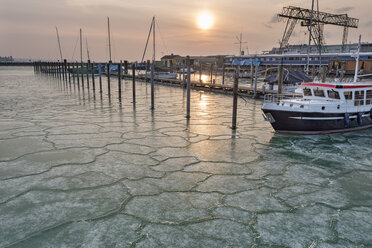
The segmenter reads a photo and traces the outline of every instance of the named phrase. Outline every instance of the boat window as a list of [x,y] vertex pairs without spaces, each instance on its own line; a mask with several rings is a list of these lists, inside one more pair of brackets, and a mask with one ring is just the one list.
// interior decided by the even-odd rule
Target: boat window
[[351,91],[348,91],[344,92],[345,101],[346,100],[351,100],[352,98],[352,92]]
[[314,96],[321,97],[325,97],[325,95],[323,90],[315,89],[314,92]]
[[364,91],[355,91],[355,96],[354,105],[357,106],[364,105]]
[[334,90],[328,90],[327,93],[328,93],[328,97],[334,99],[340,99],[340,97],[339,92],[338,92]]
[[307,88],[304,88],[304,90],[303,88],[304,96],[312,96],[312,94],[311,89]]
[[372,102],[372,90],[367,90],[366,93],[366,104],[371,104]]

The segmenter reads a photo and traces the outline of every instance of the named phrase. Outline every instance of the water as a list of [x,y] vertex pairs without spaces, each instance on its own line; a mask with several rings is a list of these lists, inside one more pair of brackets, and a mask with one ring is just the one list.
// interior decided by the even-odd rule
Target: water
[[156,85],[155,112],[150,111],[150,85],[137,82],[137,101],[135,108],[131,102],[131,81],[123,81],[123,99],[121,105],[117,98],[117,79],[112,77],[110,98],[107,94],[107,82],[103,79],[103,95],[89,91],[67,86],[57,79],[34,74],[32,68],[10,68],[2,67],[0,74],[0,247],[372,247],[372,130],[343,134],[312,136],[276,135],[269,124],[264,121],[260,110],[262,102],[239,98],[238,127],[236,134],[231,129],[232,97],[208,92],[192,91],[191,118],[188,123],[185,118],[185,91],[180,88]]

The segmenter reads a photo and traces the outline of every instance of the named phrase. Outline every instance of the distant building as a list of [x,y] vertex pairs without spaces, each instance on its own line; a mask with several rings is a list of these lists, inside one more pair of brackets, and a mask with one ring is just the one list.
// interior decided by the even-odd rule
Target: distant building
[[[307,54],[308,52],[308,45],[304,44],[301,44],[297,45],[288,45],[288,46],[284,48],[283,53],[286,54]],[[322,48],[322,52],[329,53],[342,53],[342,47],[341,43],[336,45],[324,45]],[[345,45],[345,48],[344,53],[348,53],[355,52],[358,48],[358,43],[352,43],[354,44],[349,44]],[[361,52],[372,52],[372,43],[362,43],[361,46]],[[264,54],[279,54],[280,52],[280,48],[276,47],[269,51],[264,52]],[[318,47],[314,45],[310,45],[310,53],[314,54],[318,53]]]
[[[200,64],[205,65],[209,65],[214,64],[212,65],[222,66],[223,64],[224,58],[227,56],[223,55],[213,55],[209,56],[190,56],[190,65],[191,65],[195,67],[200,66]],[[166,67],[167,68],[182,68],[185,62],[186,58],[185,56],[176,55],[172,54],[163,56],[161,59],[162,66]]]
[[13,62],[14,60],[12,56],[6,56],[4,57],[0,56],[0,62]]
[[161,59],[162,65],[167,68],[172,68],[177,66],[181,64],[184,58],[179,55],[175,55],[172,53],[173,54],[163,56]]

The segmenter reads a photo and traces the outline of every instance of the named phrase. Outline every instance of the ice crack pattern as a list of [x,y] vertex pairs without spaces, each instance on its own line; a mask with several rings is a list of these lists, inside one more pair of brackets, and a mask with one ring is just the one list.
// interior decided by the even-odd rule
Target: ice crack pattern
[[[191,91],[191,121],[185,119],[185,90],[167,86],[156,86],[155,111],[150,110],[150,85],[137,81],[137,101],[134,107],[131,101],[131,82],[123,80],[122,103],[117,100],[117,82],[111,77],[111,96],[104,90],[103,94],[74,86],[44,75],[34,74],[31,68],[0,68],[0,247],[328,247],[372,247],[372,149],[369,145],[372,140],[372,130],[343,134],[316,136],[296,136],[275,134],[268,123],[264,123],[260,109],[262,104],[260,100],[239,100],[238,129],[235,134],[230,128],[232,97],[209,92]],[[108,84],[103,77],[103,85]]]

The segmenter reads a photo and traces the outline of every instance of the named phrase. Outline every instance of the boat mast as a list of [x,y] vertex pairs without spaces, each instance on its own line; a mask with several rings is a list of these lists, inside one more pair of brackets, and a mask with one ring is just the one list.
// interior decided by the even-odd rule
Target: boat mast
[[62,63],[63,59],[61,47],[59,35],[57,26],[56,28],[55,26],[56,30],[57,38],[58,42],[60,55],[61,61]]
[[81,64],[83,62],[82,55],[82,30],[80,27],[80,54]]
[[109,61],[112,61],[111,54],[111,46],[110,31],[110,24],[109,17],[107,17],[108,25],[108,34],[109,48]]
[[313,20],[314,6],[314,0],[312,0],[312,6],[310,19],[309,34],[309,39],[307,53],[307,59],[306,72],[309,73],[309,68],[310,54],[310,50],[312,34],[312,24]]
[[87,36],[86,39],[86,43],[87,53],[87,57],[89,61],[90,59],[90,57],[88,45]]
[[357,82],[359,67],[360,52],[361,44],[361,35],[359,36],[358,51],[357,49],[356,64],[354,78],[354,83],[356,83]]
[[152,20],[150,27],[150,28],[147,39],[143,55],[141,60],[141,64],[144,60],[144,59],[146,52],[148,44],[152,30],[153,26],[153,22]]
[[153,16],[153,25],[152,23],[153,27],[153,62],[155,62],[155,56],[156,58],[155,53],[155,16]]

